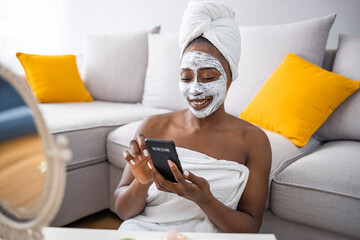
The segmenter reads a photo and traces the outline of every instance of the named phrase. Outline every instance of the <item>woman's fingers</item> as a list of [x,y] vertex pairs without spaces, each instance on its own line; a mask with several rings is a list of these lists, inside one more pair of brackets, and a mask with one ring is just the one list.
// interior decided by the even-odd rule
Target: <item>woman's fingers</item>
[[182,184],[186,184],[186,182],[183,176],[179,170],[177,166],[173,161],[169,160],[168,159],[168,164],[174,176],[174,177],[178,183]]
[[157,187],[157,189],[165,192],[172,192],[167,189],[163,187],[155,180],[155,183]]
[[130,148],[133,155],[140,161],[141,161],[148,158],[149,157],[149,153],[146,147],[145,142],[145,136],[142,134],[140,134],[136,136],[136,139],[132,139],[130,142]]
[[140,150],[145,158],[149,157],[149,153],[146,147],[145,140],[145,136],[143,134],[139,134],[138,136],[137,134],[137,142],[140,149]]
[[135,165],[135,161],[133,156],[127,151],[123,151],[123,155],[125,160],[130,164],[134,166]]
[[149,169],[150,169],[154,180],[157,186],[160,186],[161,188],[158,187],[159,190],[165,189],[165,191],[170,192],[176,193],[180,195],[180,192],[178,186],[175,184],[165,179],[156,169],[151,161],[149,161],[148,164]]
[[200,188],[201,188],[207,185],[209,183],[204,178],[197,176],[187,170],[186,171],[185,169],[183,174],[184,178],[190,181],[196,185]]
[[132,139],[130,142],[130,148],[133,155],[140,161],[144,160],[143,159],[142,155],[142,151],[141,151],[137,141],[136,139]]

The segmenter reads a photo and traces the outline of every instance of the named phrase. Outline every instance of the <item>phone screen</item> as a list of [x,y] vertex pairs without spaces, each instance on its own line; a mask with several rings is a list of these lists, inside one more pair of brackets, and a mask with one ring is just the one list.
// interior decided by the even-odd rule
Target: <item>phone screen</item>
[[176,165],[181,173],[183,173],[183,172],[180,161],[179,161],[174,142],[173,141],[148,138],[144,140],[150,155],[153,163],[155,167],[164,178],[170,181],[175,182],[176,182],[176,180],[172,173],[167,161],[168,160],[172,160]]

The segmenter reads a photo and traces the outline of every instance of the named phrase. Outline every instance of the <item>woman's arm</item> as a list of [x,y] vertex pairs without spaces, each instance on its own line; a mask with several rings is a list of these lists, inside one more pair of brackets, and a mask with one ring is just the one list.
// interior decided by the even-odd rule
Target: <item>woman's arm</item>
[[[146,125],[148,125],[149,119],[146,119],[136,132],[135,137],[130,143],[131,153],[124,151],[124,157],[127,162],[121,179],[118,187],[114,194],[116,212],[121,219],[125,220],[140,214],[144,209],[148,190],[153,181],[150,172],[146,163],[147,161],[151,161],[149,154],[144,152],[146,148],[144,140],[146,138],[140,133],[143,133]],[[137,170],[131,170],[131,166]]]
[[118,187],[114,194],[115,202],[115,209],[118,216],[123,220],[125,220],[138,215],[144,210],[145,206],[145,202],[147,195],[148,190],[152,183],[152,182],[146,184],[142,184],[135,179],[131,172],[131,171],[128,165],[126,165],[123,174],[122,178]]
[[[271,164],[271,151],[269,142],[266,135],[261,130],[257,129],[254,132],[252,129],[246,138],[248,153],[247,167],[249,168],[250,172],[249,178],[246,187],[236,210],[229,208],[215,198],[211,193],[209,184],[204,178],[196,176],[193,174],[185,171],[183,176],[174,164],[169,161],[169,165],[178,183],[178,185],[166,180],[159,174],[153,166],[151,170],[156,184],[159,190],[170,191],[195,202],[204,212],[218,229],[222,232],[258,232],[261,226],[262,217],[266,202],[268,190],[268,182]],[[191,183],[187,182],[188,179]]]

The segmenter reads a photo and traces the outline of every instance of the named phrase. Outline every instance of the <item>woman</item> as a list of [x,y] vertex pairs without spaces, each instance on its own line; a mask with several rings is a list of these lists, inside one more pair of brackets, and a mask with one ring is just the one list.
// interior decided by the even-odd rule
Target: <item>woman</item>
[[[136,132],[135,137],[130,143],[131,152],[125,151],[124,156],[127,162],[120,184],[114,195],[117,214],[123,219],[128,219],[119,228],[127,230],[167,230],[175,228],[181,231],[259,232],[268,192],[268,182],[271,163],[271,151],[269,141],[263,131],[247,122],[226,113],[224,109],[224,100],[231,83],[237,76],[237,68],[240,52],[240,36],[238,28],[233,20],[234,14],[230,8],[220,2],[190,2],[184,16],[180,31],[181,59],[179,88],[190,108],[179,111],[150,117],[144,120]],[[167,161],[178,183],[173,183],[163,178],[154,166],[144,143],[145,138],[152,138],[172,140],[176,143],[179,158],[185,171],[182,175],[173,162]]]

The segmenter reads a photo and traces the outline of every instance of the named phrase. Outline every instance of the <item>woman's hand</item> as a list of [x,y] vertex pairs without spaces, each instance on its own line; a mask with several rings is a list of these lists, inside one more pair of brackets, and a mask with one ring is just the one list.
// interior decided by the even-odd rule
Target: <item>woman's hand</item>
[[148,162],[152,162],[148,151],[145,144],[145,136],[141,134],[136,137],[137,138],[130,141],[130,146],[131,152],[130,154],[127,150],[123,152],[124,157],[128,164],[134,176],[137,180],[139,182],[142,184],[147,184],[154,181],[153,180],[152,175],[150,170],[147,164]]
[[158,189],[167,192],[171,192],[190,200],[194,202],[199,205],[203,205],[208,203],[212,198],[214,198],[210,190],[210,186],[206,179],[195,175],[190,172],[186,170],[182,175],[175,163],[168,159],[169,166],[177,182],[178,183],[174,183],[166,179],[159,173],[151,162],[148,163],[149,167],[151,170],[152,177],[154,180]]

